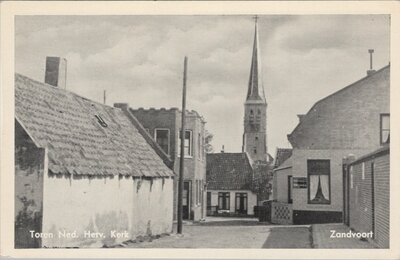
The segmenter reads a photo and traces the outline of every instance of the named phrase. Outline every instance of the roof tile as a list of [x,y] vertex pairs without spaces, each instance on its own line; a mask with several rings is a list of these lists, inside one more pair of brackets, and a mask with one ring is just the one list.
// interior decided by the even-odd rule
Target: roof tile
[[[122,175],[155,177],[162,176],[173,176],[174,174],[164,163],[126,116],[120,109],[111,107],[86,99],[68,91],[36,81],[16,73],[15,80],[15,114],[17,121],[23,125],[25,129],[39,146],[48,148],[49,166],[50,171],[57,174],[100,175]],[[96,116],[100,116],[107,125],[106,127],[101,126]]]

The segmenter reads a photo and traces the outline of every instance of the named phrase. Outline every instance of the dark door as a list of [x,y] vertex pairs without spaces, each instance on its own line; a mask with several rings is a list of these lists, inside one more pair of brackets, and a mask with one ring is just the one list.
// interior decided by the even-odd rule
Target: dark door
[[243,214],[247,214],[247,193],[236,193],[235,197],[236,197],[235,205],[236,209],[236,213]]
[[288,178],[288,203],[291,204],[293,200],[292,197],[292,190],[293,184],[292,186],[293,179],[291,175],[289,175]]
[[211,199],[211,192],[207,192],[207,215],[211,215],[212,214]]
[[342,180],[343,178],[343,218],[344,224],[348,225],[349,227],[349,213],[350,215],[349,208],[349,174],[350,168],[347,164],[343,163],[343,170],[342,168],[343,175]]
[[183,193],[182,207],[183,211],[182,218],[185,219],[189,219],[190,213],[190,204],[191,198],[190,194],[191,182],[189,181],[184,181]]

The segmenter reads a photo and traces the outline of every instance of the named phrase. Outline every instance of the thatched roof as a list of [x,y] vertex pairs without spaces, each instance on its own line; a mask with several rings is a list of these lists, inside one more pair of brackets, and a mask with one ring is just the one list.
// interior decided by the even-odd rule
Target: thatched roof
[[162,160],[150,146],[121,109],[111,107],[86,99],[68,91],[43,83],[35,81],[22,75],[16,74],[15,79],[15,115],[16,119],[39,147],[48,148],[49,170],[55,174],[98,175],[120,175],[140,177],[153,177],[174,176],[173,172],[164,164]]

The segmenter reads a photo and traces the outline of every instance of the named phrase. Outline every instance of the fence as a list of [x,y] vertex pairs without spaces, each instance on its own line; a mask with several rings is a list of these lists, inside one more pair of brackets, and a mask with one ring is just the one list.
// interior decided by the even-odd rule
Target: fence
[[293,220],[292,217],[293,215],[292,204],[277,202],[272,202],[271,207],[271,223],[278,224],[292,224]]

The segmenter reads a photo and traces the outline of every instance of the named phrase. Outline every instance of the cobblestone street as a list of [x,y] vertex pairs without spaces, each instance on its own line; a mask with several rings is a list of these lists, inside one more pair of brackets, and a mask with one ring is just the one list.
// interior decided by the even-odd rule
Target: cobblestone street
[[253,218],[217,218],[209,217],[206,222],[199,223],[185,222],[183,228],[184,234],[180,235],[176,234],[176,225],[174,225],[174,231],[171,235],[151,240],[146,240],[142,242],[129,243],[125,247],[136,248],[374,248],[374,246],[367,241],[363,241],[356,238],[330,238],[331,230],[338,232],[348,232],[349,228],[340,223],[336,224],[300,225],[274,225],[267,223],[259,223],[257,219]]

